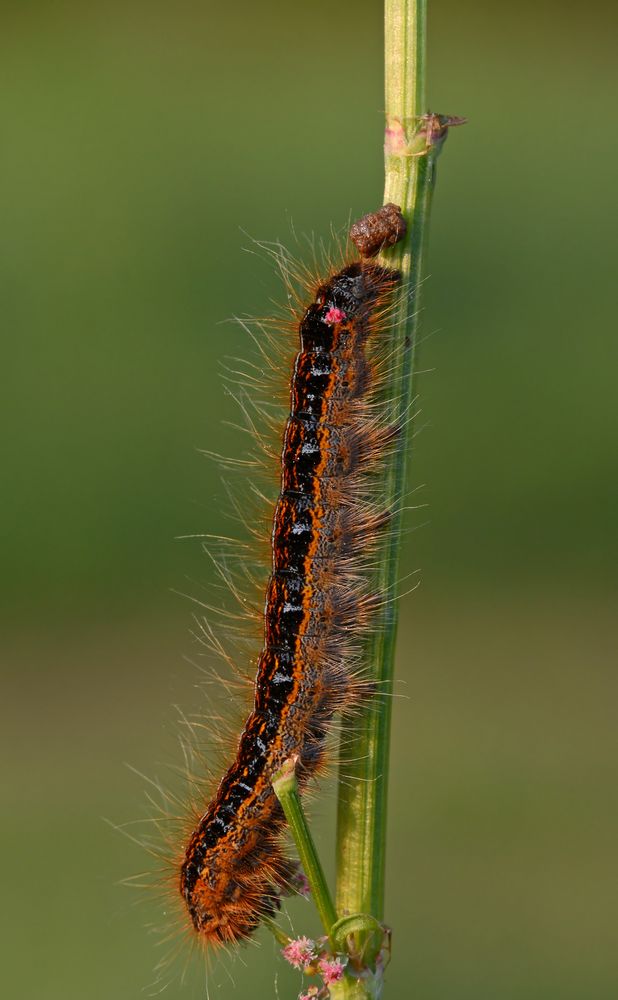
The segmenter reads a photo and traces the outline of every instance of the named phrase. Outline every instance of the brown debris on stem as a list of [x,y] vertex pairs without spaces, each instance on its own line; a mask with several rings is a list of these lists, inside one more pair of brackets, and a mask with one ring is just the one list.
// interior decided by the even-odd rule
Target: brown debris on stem
[[375,256],[383,249],[394,245],[405,236],[407,228],[406,223],[399,206],[389,202],[376,211],[367,214],[353,224],[350,230],[350,238],[363,258],[370,258]]

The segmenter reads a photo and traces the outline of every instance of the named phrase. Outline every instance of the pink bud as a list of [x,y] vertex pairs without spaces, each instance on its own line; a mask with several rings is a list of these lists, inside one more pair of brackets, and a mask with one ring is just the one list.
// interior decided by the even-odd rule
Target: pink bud
[[300,938],[291,940],[282,951],[284,958],[293,966],[300,969],[310,964],[315,958],[315,942],[305,936]]
[[344,972],[344,964],[338,959],[331,960],[327,959],[320,959],[318,965],[321,974],[326,985],[330,985],[341,980]]

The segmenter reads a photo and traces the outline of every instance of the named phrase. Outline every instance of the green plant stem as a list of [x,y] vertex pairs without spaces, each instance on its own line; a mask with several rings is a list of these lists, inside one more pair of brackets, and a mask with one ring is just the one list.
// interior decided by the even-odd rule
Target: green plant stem
[[295,771],[297,761],[293,758],[286,762],[272,780],[273,788],[282,807],[298,852],[303,869],[309,883],[314,901],[326,934],[330,937],[331,929],[338,919],[321,863],[302,808]]
[[[386,596],[378,627],[366,645],[365,654],[378,695],[342,727],[337,840],[337,909],[340,915],[366,912],[382,922],[384,910],[386,824],[393,671],[398,608],[395,596],[398,575],[401,528],[401,509],[405,492],[410,408],[413,397],[414,348],[418,323],[420,291],[436,158],[451,119],[425,115],[425,68],[426,0],[385,0],[386,106],[385,178],[384,201],[399,205],[408,225],[405,239],[381,255],[382,263],[401,271],[401,289],[384,337],[391,375],[385,391],[384,406],[388,421],[402,428],[397,447],[384,472],[380,486],[385,508],[392,512],[391,525],[378,554],[379,567],[375,580],[378,591]],[[377,944],[373,944],[373,957],[362,934],[356,936],[356,948],[368,947],[368,960],[375,959]]]

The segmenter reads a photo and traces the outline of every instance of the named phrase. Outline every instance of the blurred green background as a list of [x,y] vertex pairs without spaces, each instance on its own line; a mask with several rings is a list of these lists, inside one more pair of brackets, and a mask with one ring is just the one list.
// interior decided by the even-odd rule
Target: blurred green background
[[[380,2],[217,4],[210,2],[5,2],[0,35],[0,238],[3,328],[2,663],[2,982],[7,996],[29,1000],[126,1000],[144,995],[159,954],[145,925],[162,922],[157,904],[116,883],[147,865],[141,850],[105,825],[143,816],[144,782],[122,767],[125,760],[150,775],[177,758],[173,704],[196,708],[192,605],[170,590],[201,594],[212,573],[197,541],[174,541],[176,535],[225,529],[226,497],[215,470],[195,449],[240,450],[244,443],[220,422],[236,414],[220,383],[219,366],[227,354],[252,355],[243,331],[220,322],[239,312],[262,316],[280,292],[276,274],[251,252],[251,237],[293,243],[292,232],[325,234],[381,199],[382,11]],[[470,124],[451,135],[439,166],[420,356],[421,413],[411,485],[426,508],[410,514],[404,568],[422,572],[422,587],[403,603],[394,741],[388,918],[396,931],[386,997],[431,1000],[608,1000],[618,993],[615,848],[618,832],[615,725],[617,418],[616,258],[615,5],[538,2],[503,5],[431,0],[429,93],[432,110],[469,116]],[[295,997],[300,987],[263,934],[259,944],[210,972],[211,999]],[[326,856],[332,831],[332,789],[312,809]],[[167,989],[174,999],[203,994],[200,973]],[[292,910],[298,931],[311,928],[307,905]]]

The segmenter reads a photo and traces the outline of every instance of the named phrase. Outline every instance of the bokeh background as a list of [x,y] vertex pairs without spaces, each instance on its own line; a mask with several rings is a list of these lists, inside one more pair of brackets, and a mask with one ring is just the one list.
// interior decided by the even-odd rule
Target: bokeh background
[[[140,849],[110,827],[143,816],[145,783],[122,766],[127,761],[150,776],[177,758],[173,704],[196,708],[192,604],[172,591],[200,595],[213,575],[198,541],[175,541],[177,535],[225,529],[226,493],[198,447],[239,453],[245,443],[220,422],[235,415],[218,376],[226,354],[252,355],[243,331],[220,322],[237,313],[263,315],[280,292],[275,273],[249,250],[252,238],[293,243],[292,232],[325,234],[375,206],[381,198],[382,12],[380,2],[235,2],[2,2],[0,40],[2,364],[2,766],[2,989],[17,1000],[133,1000],[149,987],[158,955],[147,926],[161,920],[156,903],[117,883],[148,865]],[[617,419],[616,256],[615,5],[540,1],[504,4],[431,0],[428,89],[432,110],[469,116],[470,124],[452,133],[440,162],[419,360],[421,405],[411,485],[426,508],[410,514],[404,569],[421,571],[422,585],[403,605],[392,780],[388,919],[396,930],[387,997],[429,1000],[609,1000],[618,991],[615,890],[617,823],[615,720]],[[263,934],[260,945],[210,973],[211,999],[293,997],[300,987]],[[333,793],[327,789],[313,808],[320,841],[329,858]],[[200,995],[191,974],[167,989],[173,998]],[[299,931],[312,928],[307,906],[294,912]]]

